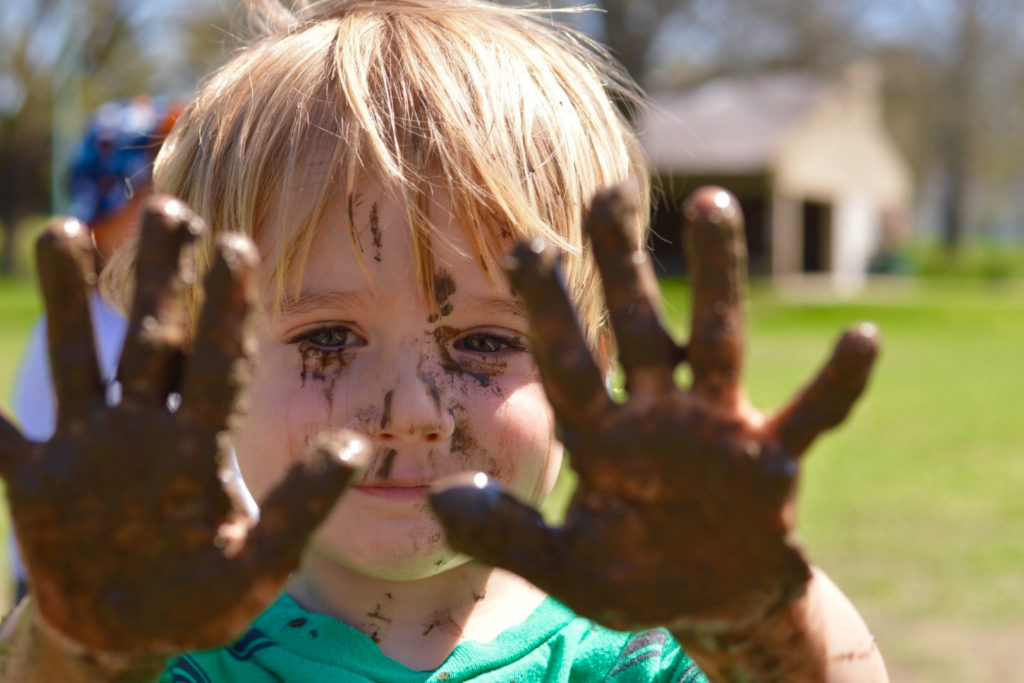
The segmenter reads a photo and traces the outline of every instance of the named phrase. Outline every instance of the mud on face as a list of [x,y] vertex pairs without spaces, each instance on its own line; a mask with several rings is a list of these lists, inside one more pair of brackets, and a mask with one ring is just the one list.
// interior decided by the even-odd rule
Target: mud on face
[[300,386],[305,387],[307,380],[311,380],[322,383],[322,395],[329,409],[333,409],[335,398],[336,385],[347,363],[347,359],[343,351],[320,349],[313,347],[300,348],[301,365],[300,376]]

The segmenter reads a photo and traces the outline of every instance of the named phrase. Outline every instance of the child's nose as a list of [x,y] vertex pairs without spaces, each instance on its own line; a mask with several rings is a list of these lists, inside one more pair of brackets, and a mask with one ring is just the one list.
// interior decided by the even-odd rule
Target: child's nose
[[449,438],[454,431],[454,419],[451,413],[443,408],[441,390],[437,378],[432,374],[410,369],[400,374],[393,387],[384,394],[378,438],[395,439],[410,443],[422,440],[439,441]]

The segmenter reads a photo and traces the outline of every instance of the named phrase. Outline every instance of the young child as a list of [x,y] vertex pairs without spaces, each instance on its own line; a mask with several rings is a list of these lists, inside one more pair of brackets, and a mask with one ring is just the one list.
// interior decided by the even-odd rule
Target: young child
[[[112,406],[102,398],[90,349],[63,347],[52,353],[60,408],[57,433],[48,444],[33,444],[0,420],[0,468],[36,590],[0,631],[0,671],[12,680],[343,680],[392,681],[705,680],[699,666],[717,680],[886,680],[880,657],[856,611],[822,574],[809,568],[790,536],[797,459],[816,433],[840,421],[864,385],[875,347],[869,329],[845,337],[823,374],[779,417],[764,420],[744,403],[740,386],[742,255],[737,207],[723,192],[707,191],[688,205],[696,235],[694,334],[684,353],[657,325],[651,272],[641,250],[648,184],[638,144],[611,99],[634,97],[628,81],[593,45],[531,12],[466,0],[319,2],[295,15],[263,2],[265,35],[215,74],[183,113],[157,161],[156,188],[182,198],[209,227],[192,249],[201,223],[179,201],[161,197],[144,217],[128,337],[120,365],[121,399]],[[40,270],[54,337],[87,331],[77,223],[58,221],[40,243]],[[567,447],[581,478],[563,530],[548,530],[531,511],[551,490]],[[232,446],[261,511],[258,522],[245,513],[238,490],[221,479]],[[617,343],[630,401],[615,405],[603,389]],[[672,386],[672,369],[684,357],[695,372],[692,392]],[[250,275],[260,301],[251,329],[243,325]],[[248,366],[253,373],[237,415],[231,414]],[[632,177],[637,189],[602,192]]]

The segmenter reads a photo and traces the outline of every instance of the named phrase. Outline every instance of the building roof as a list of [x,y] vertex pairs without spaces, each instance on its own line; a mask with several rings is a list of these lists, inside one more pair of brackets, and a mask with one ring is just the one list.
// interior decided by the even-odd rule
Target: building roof
[[823,79],[800,73],[784,73],[716,79],[686,92],[652,96],[652,107],[638,116],[637,127],[651,163],[659,172],[718,173],[750,173],[764,171],[769,167],[783,137],[791,126],[829,85]]

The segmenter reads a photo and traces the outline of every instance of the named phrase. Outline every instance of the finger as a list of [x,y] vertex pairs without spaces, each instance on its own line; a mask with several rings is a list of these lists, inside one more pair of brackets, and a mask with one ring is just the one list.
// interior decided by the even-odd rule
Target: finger
[[20,432],[2,408],[0,408],[0,477],[7,479],[14,470],[18,463],[26,459],[30,443]]
[[626,374],[627,390],[634,391],[641,387],[674,387],[673,371],[680,353],[659,319],[660,294],[649,258],[640,241],[637,189],[629,184],[600,192],[595,196],[584,221],[584,226],[590,238],[601,275],[610,318],[617,339],[619,360]]
[[483,473],[464,473],[435,482],[429,500],[445,531],[447,543],[452,550],[470,555],[486,564],[505,568],[530,580],[562,574],[558,571],[564,562],[557,530],[547,526],[537,511],[521,502],[494,483]]
[[533,351],[548,398],[559,421],[566,425],[581,426],[612,403],[605,387],[602,373],[590,351],[561,278],[556,251],[538,240],[529,244],[519,243],[506,260],[505,269],[512,284],[526,307],[533,343]]
[[202,222],[182,201],[167,196],[158,196],[149,200],[143,214],[136,264],[136,290],[118,373],[122,388],[122,403],[163,406],[167,394],[175,385],[182,352],[187,337],[186,314],[183,298],[184,279],[192,275],[181,270],[191,268],[186,252],[202,229]]
[[813,380],[767,426],[769,433],[773,433],[784,448],[795,456],[801,454],[820,433],[837,425],[845,419],[854,403],[866,387],[870,372],[879,350],[879,332],[873,324],[865,323],[845,333],[837,343],[831,357]]
[[736,198],[721,188],[705,186],[692,194],[683,206],[688,265],[693,299],[691,338],[686,352],[693,372],[693,391],[708,401],[726,408],[735,408],[739,403],[745,325],[743,303],[746,278],[747,258],[742,213]]
[[181,389],[181,415],[191,421],[218,429],[225,427],[248,377],[250,369],[247,359],[251,355],[252,339],[246,320],[252,304],[251,275],[259,260],[255,245],[245,235],[231,234],[220,237],[213,265],[204,282],[205,300],[198,324],[193,347]]
[[87,227],[76,219],[58,218],[53,220],[36,243],[37,268],[45,302],[50,363],[57,405],[57,418],[59,423],[91,412],[103,402],[104,388],[99,369],[89,307],[89,292],[95,278],[92,262],[93,253]]
[[251,530],[239,558],[251,567],[254,573],[262,575],[286,575],[298,566],[304,549],[316,527],[324,520],[353,477],[365,467],[372,449],[365,437],[347,430],[330,435],[321,435],[289,470],[282,481],[277,484],[260,507],[260,522]]

